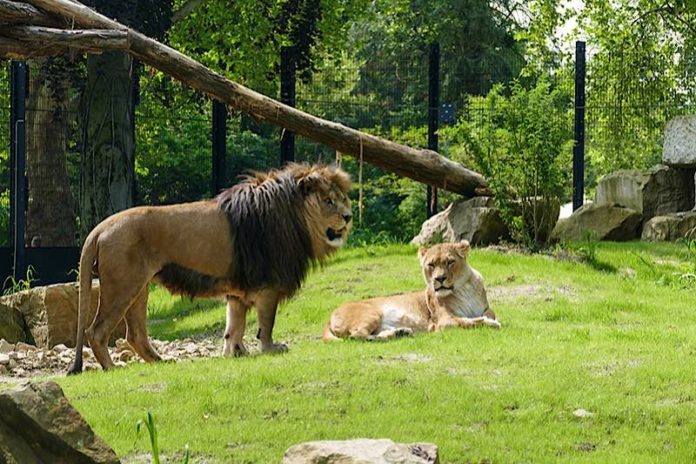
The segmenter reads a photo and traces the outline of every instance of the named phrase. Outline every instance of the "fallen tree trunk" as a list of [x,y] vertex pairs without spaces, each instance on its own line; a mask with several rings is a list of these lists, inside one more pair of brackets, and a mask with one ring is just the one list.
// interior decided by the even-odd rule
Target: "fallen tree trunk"
[[[415,180],[467,196],[490,194],[486,180],[481,175],[445,158],[432,150],[419,150],[389,141],[309,114],[281,103],[227,79],[177,51],[102,15],[73,0],[28,0],[32,5],[39,8],[55,21],[66,22],[82,28],[102,30],[79,30],[66,31],[47,28],[36,28],[29,25],[45,23],[45,16],[40,23],[26,18],[28,9],[22,9],[23,24],[0,29],[0,53],[3,53],[1,38],[12,39],[12,51],[6,55],[17,56],[17,43],[26,44],[28,55],[34,49],[49,50],[49,44],[59,47],[69,47],[92,52],[95,48],[125,51],[145,63],[238,110],[246,112],[259,119],[263,119],[313,140],[327,145],[342,153],[349,154],[381,168]],[[16,3],[9,0],[0,0],[0,4]],[[119,31],[111,34],[104,30]]]

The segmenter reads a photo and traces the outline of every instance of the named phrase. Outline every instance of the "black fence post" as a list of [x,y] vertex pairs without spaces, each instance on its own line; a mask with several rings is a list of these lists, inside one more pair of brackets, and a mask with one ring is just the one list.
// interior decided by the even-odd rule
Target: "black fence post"
[[585,42],[577,41],[576,46],[575,77],[575,106],[574,111],[575,115],[574,134],[575,143],[573,151],[573,212],[584,204],[584,186],[585,124],[585,80],[586,72],[585,49]]
[[227,117],[228,115],[226,105],[217,100],[212,100],[212,148],[211,185],[212,195],[216,196],[220,191],[226,187],[226,180],[225,176],[226,170],[226,153]]
[[11,153],[10,219],[11,228],[10,236],[13,258],[13,276],[15,280],[25,279],[27,272],[25,242],[25,228],[27,197],[26,182],[26,103],[28,74],[26,61],[11,61],[11,81],[10,85],[11,101],[10,137]]
[[[280,87],[280,101],[288,106],[295,107],[296,103],[296,70],[295,47],[281,47],[280,74]],[[281,132],[280,161],[281,166],[289,162],[295,161],[295,141],[293,133],[283,128]]]
[[[428,90],[428,149],[438,151],[438,137],[437,133],[439,122],[439,98],[440,50],[439,43],[432,43],[429,48],[429,67]],[[427,185],[426,213],[428,218],[436,214],[438,209],[438,195],[437,188]]]

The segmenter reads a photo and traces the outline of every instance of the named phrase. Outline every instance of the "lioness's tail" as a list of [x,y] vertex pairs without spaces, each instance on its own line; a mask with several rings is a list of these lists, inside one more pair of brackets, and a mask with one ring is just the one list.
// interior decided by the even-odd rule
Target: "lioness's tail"
[[330,320],[326,325],[323,332],[322,339],[324,342],[342,340],[334,334],[332,330],[331,324]]
[[68,375],[78,374],[82,372],[83,366],[82,350],[84,343],[85,330],[87,323],[87,319],[91,312],[91,300],[92,274],[93,267],[97,252],[97,245],[98,233],[93,231],[88,236],[83,246],[81,254],[79,270],[79,286],[78,317],[76,339],[76,348],[75,360],[73,365],[68,372]]

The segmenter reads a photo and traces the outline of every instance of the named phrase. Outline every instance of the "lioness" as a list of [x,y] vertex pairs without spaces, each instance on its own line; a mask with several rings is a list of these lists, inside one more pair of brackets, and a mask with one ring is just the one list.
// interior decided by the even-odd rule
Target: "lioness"
[[420,248],[418,252],[427,289],[422,291],[345,303],[335,310],[325,328],[322,338],[326,341],[346,337],[368,339],[388,339],[396,336],[428,331],[440,330],[447,327],[459,327],[468,328],[480,326],[501,327],[489,307],[482,277],[479,272],[472,268],[466,260],[471,246],[467,240],[456,243],[448,243],[436,245],[428,249]]
[[[227,323],[225,332],[224,355],[245,354],[243,338],[247,310],[253,305],[257,308],[261,351],[286,351],[286,345],[273,343],[272,334],[278,302],[295,294],[313,262],[319,262],[345,244],[352,225],[352,214],[347,193],[352,184],[348,174],[338,168],[292,164],[283,169],[255,174],[218,195],[216,199],[168,206],[134,208],[117,213],[98,224],[85,240],[80,261],[80,290],[75,362],[69,373],[77,373],[82,371],[82,349],[85,333],[97,360],[104,369],[114,366],[107,349],[107,340],[122,318],[127,324],[127,341],[145,361],[156,361],[160,358],[149,342],[145,323],[149,281],[156,281],[174,293],[197,297],[227,296]],[[86,330],[90,313],[90,290],[93,272],[100,278],[99,310]]]

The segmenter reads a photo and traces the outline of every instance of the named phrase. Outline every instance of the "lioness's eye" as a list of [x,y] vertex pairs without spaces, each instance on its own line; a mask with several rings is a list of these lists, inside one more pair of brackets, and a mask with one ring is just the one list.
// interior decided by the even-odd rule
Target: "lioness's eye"
[[447,262],[447,266],[450,267],[454,264],[454,261],[451,260]]
[[426,266],[428,266],[428,268],[432,270],[435,267],[433,263],[430,263]]

